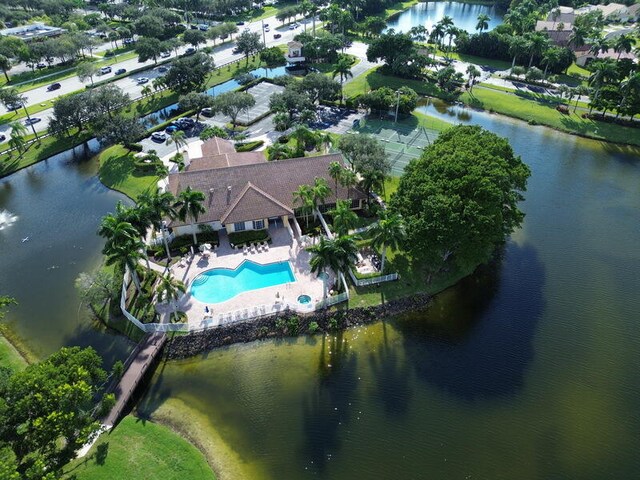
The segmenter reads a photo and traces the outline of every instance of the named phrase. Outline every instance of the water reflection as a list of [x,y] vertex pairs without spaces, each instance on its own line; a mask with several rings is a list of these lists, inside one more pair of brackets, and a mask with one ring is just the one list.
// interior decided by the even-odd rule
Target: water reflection
[[513,395],[522,388],[526,371],[534,356],[533,337],[544,308],[543,289],[545,278],[544,269],[534,247],[511,244],[505,257],[479,269],[476,273],[460,282],[457,286],[436,297],[432,306],[425,311],[407,316],[399,320],[397,324],[404,337],[404,346],[418,378],[455,396],[469,401],[498,396]]
[[323,336],[318,363],[318,369],[317,384],[315,390],[309,394],[302,405],[303,415],[303,454],[311,463],[310,469],[323,472],[332,456],[337,454],[341,448],[341,430],[345,430],[354,413],[351,406],[357,386],[357,357],[351,349],[343,331],[331,336]]

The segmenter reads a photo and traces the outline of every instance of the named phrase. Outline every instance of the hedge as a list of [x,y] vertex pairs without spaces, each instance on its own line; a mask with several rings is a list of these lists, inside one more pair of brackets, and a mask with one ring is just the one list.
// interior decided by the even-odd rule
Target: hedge
[[242,246],[247,245],[253,242],[257,242],[266,241],[270,242],[271,240],[267,230],[251,230],[236,232],[229,233],[229,241],[232,247]]
[[235,148],[237,152],[247,152],[252,151],[260,147],[264,144],[264,140],[256,140],[258,141],[254,141],[243,143],[237,143],[235,144]]

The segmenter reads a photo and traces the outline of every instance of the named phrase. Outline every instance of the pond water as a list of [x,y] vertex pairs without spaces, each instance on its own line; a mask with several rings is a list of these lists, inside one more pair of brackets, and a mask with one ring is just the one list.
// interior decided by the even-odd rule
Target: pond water
[[201,420],[197,428],[220,437],[219,458],[236,458],[231,478],[272,479],[280,478],[321,479],[386,478],[463,479],[638,478],[640,462],[636,449],[640,420],[640,379],[637,374],[640,344],[637,321],[640,304],[640,227],[640,158],[621,148],[578,138],[490,114],[430,105],[423,109],[446,119],[480,124],[508,138],[533,171],[523,208],[527,215],[523,226],[506,245],[500,260],[438,296],[431,309],[333,336],[261,342],[214,351],[202,357],[162,365],[139,408],[151,416],[160,406],[187,405]]
[[430,32],[435,24],[445,16],[448,16],[452,18],[456,26],[470,33],[476,33],[477,17],[481,14],[487,14],[490,18],[488,30],[491,30],[503,22],[503,13],[494,6],[469,3],[437,1],[435,2],[421,2],[395,16],[387,22],[388,29],[392,28],[397,32],[408,32],[412,27],[419,26],[424,26]]
[[[37,356],[47,355],[65,345],[92,345],[105,359],[107,364],[118,358],[123,358],[130,349],[130,342],[122,336],[106,332],[90,321],[84,309],[79,308],[79,298],[73,283],[80,272],[91,271],[100,264],[103,241],[96,233],[101,217],[112,209],[118,200],[127,201],[124,196],[103,186],[96,177],[97,165],[95,161],[82,161],[83,147],[78,147],[76,160],[71,152],[58,155],[0,180],[0,210],[13,217],[13,221],[0,230],[0,293],[17,298],[19,305],[10,307],[6,318],[13,331],[26,342]],[[97,142],[92,142],[89,148],[97,148]]]

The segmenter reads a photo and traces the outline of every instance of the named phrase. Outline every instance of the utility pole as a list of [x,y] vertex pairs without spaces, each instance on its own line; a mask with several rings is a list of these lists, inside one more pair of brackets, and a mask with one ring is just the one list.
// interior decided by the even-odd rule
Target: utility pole
[[264,20],[261,20],[262,30],[263,42],[265,49],[266,47],[266,36],[265,31]]

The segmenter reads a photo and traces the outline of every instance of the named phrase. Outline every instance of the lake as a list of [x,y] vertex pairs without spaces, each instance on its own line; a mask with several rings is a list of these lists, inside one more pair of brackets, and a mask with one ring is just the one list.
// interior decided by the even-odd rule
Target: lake
[[503,12],[499,11],[495,6],[467,3],[455,2],[421,2],[395,16],[387,22],[388,29],[392,28],[397,32],[408,32],[412,27],[419,26],[424,26],[430,32],[435,24],[445,16],[448,16],[452,18],[456,26],[470,33],[476,33],[476,29],[477,19],[480,14],[486,14],[490,17],[489,26],[490,31],[503,22]]
[[[45,356],[66,345],[93,346],[109,364],[115,359],[125,357],[131,346],[126,338],[105,331],[89,319],[86,310],[79,307],[79,296],[73,284],[79,273],[94,270],[102,261],[100,252],[105,241],[96,234],[100,220],[105,213],[113,211],[117,200],[127,201],[125,196],[104,187],[97,178],[97,161],[76,161],[70,153],[55,156],[0,180],[0,211],[17,218],[0,232],[0,293],[17,298],[19,305],[10,307],[7,314],[7,321],[15,333],[24,340],[37,356]],[[82,155],[82,146],[76,150]]]
[[260,342],[218,350],[197,358],[162,365],[138,408],[151,417],[158,408],[181,406],[201,420],[196,428],[216,440],[216,454],[229,464],[227,478],[276,479],[414,478],[419,479],[582,479],[637,478],[640,470],[636,446],[640,420],[640,381],[637,370],[640,347],[637,319],[640,306],[640,234],[640,159],[615,146],[598,143],[494,115],[437,104],[421,107],[424,111],[449,120],[476,123],[508,138],[533,171],[523,208],[527,219],[501,252],[500,259],[438,296],[429,310],[331,336]]

